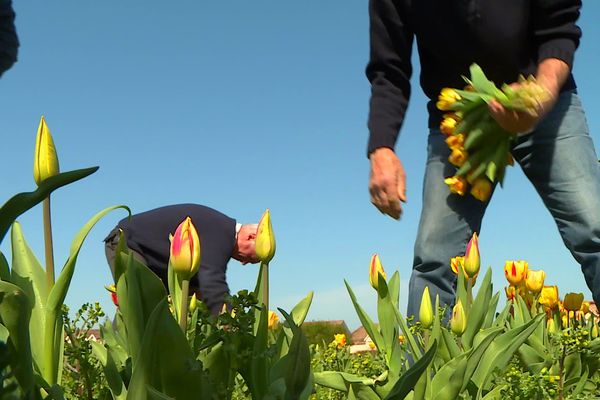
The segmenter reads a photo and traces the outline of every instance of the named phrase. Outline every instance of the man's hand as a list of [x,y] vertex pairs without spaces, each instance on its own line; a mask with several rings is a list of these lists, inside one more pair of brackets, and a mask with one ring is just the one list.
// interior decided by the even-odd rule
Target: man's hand
[[[493,101],[488,104],[488,107],[492,116],[502,128],[512,133],[523,133],[531,131],[554,106],[561,89],[569,75],[570,69],[568,65],[561,60],[550,58],[542,61],[538,66],[536,77],[537,84],[543,88],[548,94],[547,98],[538,105],[535,114],[531,114],[507,109],[503,107],[500,103]],[[511,85],[514,89],[519,86],[518,82]]]
[[370,154],[371,170],[369,188],[372,203],[383,213],[388,215],[395,219],[400,219],[402,211],[400,201],[406,202],[406,176],[403,165],[392,149],[388,148],[378,148]]

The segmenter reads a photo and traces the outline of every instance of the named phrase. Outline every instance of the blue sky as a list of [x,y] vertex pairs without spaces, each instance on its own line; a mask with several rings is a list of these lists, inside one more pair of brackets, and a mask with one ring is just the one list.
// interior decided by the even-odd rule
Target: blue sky
[[[308,319],[345,319],[351,328],[359,325],[342,280],[349,280],[366,309],[375,317],[375,294],[368,284],[368,265],[371,253],[379,253],[388,274],[398,269],[402,280],[401,304],[404,308],[419,213],[427,134],[424,96],[418,87],[418,68],[413,77],[414,93],[397,149],[408,173],[408,202],[401,222],[384,217],[370,204],[367,188],[369,165],[365,155],[369,86],[363,72],[368,58],[367,1],[203,1],[158,2],[146,0],[87,2],[68,0],[59,2],[17,1],[15,5],[21,48],[18,63],[0,79],[0,169],[0,204],[17,192],[33,190],[32,167],[36,128],[43,113],[55,139],[62,171],[98,165],[101,169],[90,177],[53,194],[55,263],[63,266],[73,236],[93,214],[110,205],[127,204],[135,213],[171,203],[198,202],[218,209],[243,222],[256,222],[266,207],[270,208],[279,247],[271,269],[271,304],[288,310],[312,289],[316,294]],[[497,191],[485,218],[480,240],[483,264],[492,266],[496,291],[504,285],[502,268],[506,259],[526,259],[532,268],[547,270],[547,284],[559,284],[561,292],[580,291],[591,298],[578,266],[563,245],[551,217],[518,167],[508,170],[504,189]],[[110,315],[115,311],[103,286],[111,281],[101,240],[125,213],[117,210],[98,223],[83,246],[66,304],[74,308],[85,302],[99,301]],[[596,74],[600,59],[600,2],[586,1],[579,23],[585,33],[576,56],[575,72],[593,138],[600,143],[600,80]],[[39,205],[18,219],[33,250],[43,260],[41,209]],[[257,267],[231,261],[227,275],[232,291],[254,287]],[[10,258],[8,237],[0,248]]]

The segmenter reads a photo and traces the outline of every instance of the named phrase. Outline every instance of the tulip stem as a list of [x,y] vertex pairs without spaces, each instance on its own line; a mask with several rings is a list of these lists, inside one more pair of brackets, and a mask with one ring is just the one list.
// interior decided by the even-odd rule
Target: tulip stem
[[179,324],[184,334],[186,334],[187,328],[188,301],[189,287],[189,279],[182,280],[181,297],[180,317]]
[[53,251],[52,229],[51,224],[51,218],[50,195],[44,199],[43,204],[43,218],[44,230],[45,252],[46,273],[47,283],[48,291],[54,286],[55,280],[54,268]]
[[263,273],[262,278],[262,302],[264,306],[268,313],[269,307],[269,270],[268,266],[269,266],[267,262],[263,262],[262,265],[262,269]]
[[473,302],[472,290],[473,286],[473,282],[472,278],[467,278],[467,310],[470,310]]

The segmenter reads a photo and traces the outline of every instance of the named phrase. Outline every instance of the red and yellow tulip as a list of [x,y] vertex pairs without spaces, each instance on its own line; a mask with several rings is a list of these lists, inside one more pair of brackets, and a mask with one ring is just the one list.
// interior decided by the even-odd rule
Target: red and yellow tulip
[[480,268],[480,254],[478,244],[478,237],[475,231],[467,245],[464,262],[464,269],[465,275],[469,278],[476,278],[479,272]]
[[177,228],[172,237],[170,249],[170,263],[174,271],[185,279],[189,279],[197,272],[200,265],[201,252],[200,249],[200,240],[196,229],[194,226],[190,217],[187,217]]
[[520,286],[524,284],[527,276],[528,267],[528,263],[525,261],[506,261],[504,270],[506,279],[514,286]]
[[379,275],[381,275],[384,280],[388,279],[384,270],[378,254],[375,254],[371,257],[369,273],[369,278],[371,286],[376,290],[378,289]]

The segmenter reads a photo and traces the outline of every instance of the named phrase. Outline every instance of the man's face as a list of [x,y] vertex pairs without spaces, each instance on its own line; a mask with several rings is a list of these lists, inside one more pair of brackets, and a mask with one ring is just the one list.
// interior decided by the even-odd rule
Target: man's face
[[256,254],[255,246],[256,234],[258,226],[255,224],[246,224],[241,227],[237,237],[236,246],[234,250],[233,258],[239,261],[243,264],[252,263],[258,263],[259,261]]

